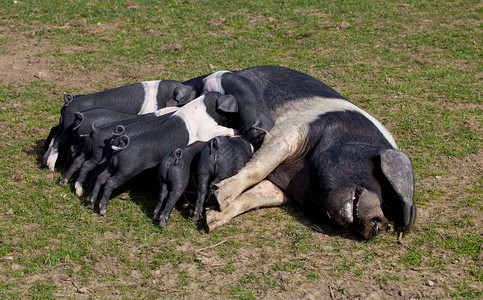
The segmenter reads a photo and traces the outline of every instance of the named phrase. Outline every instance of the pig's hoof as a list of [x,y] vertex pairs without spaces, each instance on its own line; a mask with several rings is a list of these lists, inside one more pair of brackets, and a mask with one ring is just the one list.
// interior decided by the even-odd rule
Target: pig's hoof
[[82,185],[78,182],[76,182],[75,185],[75,189],[76,195],[80,197],[82,196],[84,191]]
[[161,209],[157,207],[156,207],[153,213],[153,218],[155,221],[159,221],[160,219],[161,213]]
[[223,213],[213,210],[208,210],[210,211],[206,211],[206,222],[208,227],[208,231],[211,232],[213,231],[222,225],[221,223],[220,225],[221,214]]
[[95,202],[93,201],[89,201],[88,199],[88,202],[86,204],[87,207],[91,209],[94,209]]
[[59,180],[59,184],[62,186],[64,186],[68,183],[68,179],[64,178],[62,178]]
[[237,191],[240,188],[238,183],[232,176],[214,185],[218,188],[214,193],[220,209],[222,211],[238,196],[241,191]]
[[220,189],[216,191],[215,192],[216,199],[219,205],[220,210],[222,210],[228,206],[233,200],[232,196],[225,190],[227,189]]
[[162,227],[166,227],[168,222],[167,218],[163,217],[160,217],[159,226]]
[[194,215],[193,213],[192,220],[194,221],[198,221],[201,217],[201,213],[195,213]]

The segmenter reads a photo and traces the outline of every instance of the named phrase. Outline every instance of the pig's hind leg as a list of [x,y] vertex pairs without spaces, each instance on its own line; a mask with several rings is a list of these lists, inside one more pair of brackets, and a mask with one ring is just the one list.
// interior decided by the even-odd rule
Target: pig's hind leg
[[108,179],[105,184],[103,194],[99,203],[99,211],[100,215],[104,216],[106,213],[108,204],[113,191],[127,181],[130,178],[118,171],[116,174]]
[[192,218],[195,222],[201,218],[203,207],[206,197],[208,186],[209,174],[201,173],[199,173],[198,175],[197,186],[198,184],[197,191],[197,197],[193,214]]
[[264,180],[259,183],[239,196],[220,212],[215,210],[210,210],[206,212],[206,221],[210,232],[228,222],[235,217],[250,210],[265,207],[270,207],[279,206],[287,204],[290,200],[280,189],[271,182],[267,180]]
[[94,168],[100,164],[101,159],[100,159],[96,157],[92,157],[91,159],[85,161],[80,168],[79,174],[76,181],[74,186],[75,186],[76,193],[79,197],[82,196],[84,189],[83,189],[85,181],[89,172],[93,170]]
[[153,214],[154,216],[154,220],[158,221],[160,217],[160,213],[163,205],[164,199],[166,199],[168,193],[167,186],[165,183],[161,183],[163,184],[160,184],[160,190],[158,194],[158,200]]
[[106,167],[97,177],[94,185],[87,200],[87,206],[92,209],[94,209],[94,208],[98,195],[100,189],[106,182],[111,176],[111,171],[109,167]]
[[80,154],[75,157],[72,163],[67,170],[62,175],[60,181],[60,185],[64,185],[68,183],[68,182],[75,172],[79,170],[83,164],[85,160],[85,155],[82,151]]
[[171,213],[175,205],[188,185],[189,181],[189,175],[184,178],[179,180],[172,184],[165,206],[159,217],[159,225],[162,227],[166,227]]

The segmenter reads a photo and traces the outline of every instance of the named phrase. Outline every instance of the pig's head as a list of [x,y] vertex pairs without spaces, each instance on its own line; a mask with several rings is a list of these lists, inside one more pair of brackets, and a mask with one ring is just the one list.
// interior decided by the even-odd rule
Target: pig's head
[[401,151],[394,149],[386,149],[379,152],[374,156],[369,158],[362,155],[357,155],[337,152],[337,159],[334,153],[329,153],[329,164],[326,158],[319,158],[326,163],[317,164],[315,177],[319,180],[323,203],[329,217],[344,227],[352,227],[366,239],[372,238],[381,232],[393,230],[400,232],[407,232],[413,227],[416,216],[416,209],[413,201],[414,189],[414,182],[411,164],[408,158]]
[[224,93],[234,95],[238,102],[239,110],[237,117],[237,122],[239,133],[243,136],[257,149],[260,147],[266,134],[274,126],[274,122],[272,118],[260,88],[252,81],[242,76],[230,72],[226,72],[222,74],[220,82]]
[[187,89],[180,90],[178,95],[181,96],[180,106],[193,100],[196,95],[205,94],[209,92],[217,92],[227,95],[233,95],[237,100],[238,109],[236,114],[233,115],[233,121],[240,134],[246,138],[257,150],[260,146],[266,133],[273,127],[274,123],[264,99],[263,95],[259,87],[255,83],[248,79],[228,71],[222,71],[198,78],[198,82],[193,85],[192,92]]
[[172,80],[162,80],[159,84],[158,93],[157,97],[158,107],[165,107],[178,106],[182,99],[186,98],[195,99],[195,92],[191,86],[184,85],[180,82]]
[[203,103],[206,109],[207,114],[220,125],[225,127],[234,128],[238,129],[235,122],[239,109],[238,102],[236,98],[232,95],[225,95],[215,92],[210,92],[203,95]]

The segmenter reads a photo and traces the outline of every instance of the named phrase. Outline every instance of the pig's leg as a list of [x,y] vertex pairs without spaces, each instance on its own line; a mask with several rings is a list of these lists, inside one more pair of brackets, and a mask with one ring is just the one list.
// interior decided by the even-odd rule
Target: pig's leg
[[102,197],[99,203],[99,205],[100,215],[104,216],[106,213],[108,203],[112,194],[113,190],[119,187],[129,179],[128,177],[127,177],[123,174],[119,172],[107,180],[104,189]]
[[65,165],[69,167],[74,163],[74,160],[78,155],[81,151],[79,150],[80,146],[77,144],[72,144],[68,149],[67,154],[68,152],[68,158],[66,161]]
[[[62,174],[59,184],[63,185],[67,184],[69,180],[76,171],[80,169],[83,164],[85,160],[85,155],[82,151],[80,154],[75,157],[72,163],[67,170]],[[77,188],[76,191],[77,193]]]
[[192,219],[196,221],[201,217],[203,206],[206,198],[209,175],[207,174],[200,174],[198,175],[198,179],[197,186],[198,184],[197,193],[197,197],[193,214]]
[[239,196],[224,209],[220,212],[215,210],[208,210],[206,213],[206,221],[210,232],[226,223],[235,217],[250,210],[265,207],[281,206],[288,203],[290,200],[280,189],[268,180],[264,180],[259,183]]
[[111,176],[111,172],[109,168],[107,166],[97,177],[94,186],[87,200],[87,204],[89,208],[94,209],[94,206],[96,202],[98,194],[100,189]]
[[83,192],[83,185],[89,172],[93,170],[98,164],[99,166],[100,159],[96,158],[98,157],[93,157],[83,163],[80,169],[78,177],[75,183],[75,187],[76,193],[79,197],[82,196]]
[[167,186],[165,183],[161,183],[163,184],[160,184],[160,191],[158,195],[158,201],[156,206],[154,210],[154,220],[159,220],[160,216],[160,212],[163,204],[164,199],[166,198],[168,193]]
[[245,190],[253,185],[258,183],[268,176],[274,169],[287,159],[296,154],[300,147],[304,142],[307,130],[306,126],[299,126],[295,125],[289,126],[285,124],[278,126],[277,125],[265,136],[264,141],[261,147],[254,155],[245,167],[240,170],[236,175],[222,181],[217,185],[218,189],[215,194],[221,210],[228,206],[231,202]]
[[171,186],[172,187],[167,199],[166,204],[164,209],[160,215],[159,220],[159,226],[163,227],[167,226],[168,220],[171,213],[175,205],[188,185],[189,179],[189,175],[184,178],[181,178],[174,182]]

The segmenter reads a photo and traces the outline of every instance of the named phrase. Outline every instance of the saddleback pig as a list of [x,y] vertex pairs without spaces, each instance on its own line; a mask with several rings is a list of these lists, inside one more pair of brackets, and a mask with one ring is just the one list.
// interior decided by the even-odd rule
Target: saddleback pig
[[163,227],[167,226],[168,220],[174,206],[188,186],[190,177],[190,172],[194,169],[198,162],[199,155],[202,151],[206,143],[202,141],[197,141],[183,148],[179,148],[164,156],[158,167],[158,180],[160,190],[158,196],[158,201],[154,211],[154,220],[159,220],[159,225]]
[[201,216],[208,190],[210,190],[220,181],[234,175],[239,170],[244,167],[253,154],[254,148],[246,139],[241,136],[235,136],[231,137],[216,137],[209,141],[201,153],[197,170],[197,198],[193,215],[193,220],[198,220]]
[[[315,78],[288,68],[273,66],[260,66],[237,71],[232,73],[224,71],[201,77],[195,87],[196,93],[200,93],[200,86],[205,90],[226,91],[225,77],[234,74],[233,81],[243,77],[254,83],[260,90],[275,124],[265,136],[261,147],[254,155],[247,165],[234,176],[219,182],[216,198],[222,211],[209,210],[206,215],[209,230],[213,230],[243,212],[259,207],[281,205],[293,200],[322,217],[327,215],[343,226],[353,226],[366,240],[391,227],[400,233],[407,232],[413,227],[416,216],[416,208],[413,201],[414,181],[411,163],[405,154],[399,151],[391,134],[373,117],[343,97],[331,88]],[[259,125],[247,123],[254,128]]]
[[267,106],[261,89],[253,81],[229,71],[220,71],[208,76],[201,76],[189,81],[190,85],[194,85],[192,93],[186,91],[178,97],[184,98],[179,103],[186,103],[186,99],[212,91],[233,95],[238,101],[239,107],[239,111],[235,119],[235,125],[239,130],[239,134],[246,138],[257,150],[259,148],[266,133],[273,127],[274,123]]

